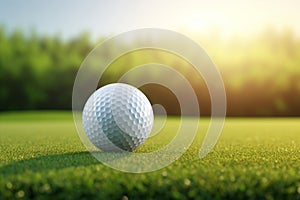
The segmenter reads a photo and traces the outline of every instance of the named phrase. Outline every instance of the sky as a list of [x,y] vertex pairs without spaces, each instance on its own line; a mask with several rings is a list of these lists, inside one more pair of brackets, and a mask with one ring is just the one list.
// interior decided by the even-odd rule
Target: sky
[[17,27],[27,31],[33,29],[40,34],[59,34],[64,38],[75,36],[82,32],[87,31],[91,33],[92,37],[98,38],[104,35],[112,35],[135,29],[148,27],[169,29],[185,33],[204,33],[217,28],[224,35],[248,35],[261,30],[265,27],[273,27],[279,30],[289,28],[293,30],[296,34],[300,35],[300,0],[254,0],[250,1],[242,0],[204,0],[173,1],[169,0],[111,0],[105,1],[87,0],[83,1],[75,0],[51,0],[47,1],[35,0],[28,0],[24,1],[14,0],[0,0],[0,25],[4,26],[7,30],[12,30]]

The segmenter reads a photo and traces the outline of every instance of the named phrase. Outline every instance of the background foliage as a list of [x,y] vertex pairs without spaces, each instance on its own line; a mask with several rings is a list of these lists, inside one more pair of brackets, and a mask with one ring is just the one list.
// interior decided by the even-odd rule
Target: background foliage
[[[219,68],[223,77],[226,89],[228,101],[228,115],[235,116],[300,116],[300,39],[294,36],[292,31],[277,32],[271,28],[269,28],[256,35],[246,38],[233,37],[225,39],[219,36],[217,32],[206,36],[196,36],[197,40],[207,51]],[[50,109],[71,109],[71,99],[73,83],[78,69],[83,60],[96,44],[104,40],[103,38],[93,42],[86,32],[68,40],[64,40],[57,36],[40,36],[33,31],[29,34],[25,34],[22,30],[16,30],[8,34],[3,26],[0,30],[0,111],[17,110]],[[126,59],[122,57],[116,60],[106,72],[104,77],[99,81],[99,86],[115,81],[126,71],[131,67],[155,59],[173,67],[187,77],[197,92],[202,114],[209,115],[210,111],[210,100],[205,84],[201,78],[188,63],[171,54],[146,50],[126,55]],[[169,114],[179,114],[179,110],[173,94],[165,88],[153,85],[143,87],[142,90],[149,96],[152,103],[159,103],[170,106],[166,108]],[[107,48],[107,55],[115,50]]]

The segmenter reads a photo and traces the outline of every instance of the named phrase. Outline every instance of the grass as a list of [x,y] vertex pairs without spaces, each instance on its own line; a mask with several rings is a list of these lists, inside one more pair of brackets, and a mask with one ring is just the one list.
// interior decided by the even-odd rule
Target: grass
[[[88,199],[92,198],[103,199],[238,199],[300,199],[300,118],[231,118],[227,119],[222,135],[213,152],[203,159],[198,159],[198,152],[205,132],[208,126],[209,119],[202,120],[198,134],[192,145],[182,157],[171,165],[158,171],[141,174],[133,174],[116,171],[98,162],[83,146],[78,136],[70,112],[26,112],[22,113],[0,113],[0,199],[30,199],[34,198],[43,199]],[[172,127],[177,127],[179,119],[175,118],[169,118],[167,127],[162,133],[150,139],[139,151],[154,150],[156,138],[171,138],[173,131]]]

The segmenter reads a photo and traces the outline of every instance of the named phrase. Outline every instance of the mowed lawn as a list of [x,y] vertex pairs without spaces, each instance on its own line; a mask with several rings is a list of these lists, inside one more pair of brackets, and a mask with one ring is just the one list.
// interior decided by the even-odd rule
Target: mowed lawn
[[[221,137],[212,153],[203,159],[198,159],[198,153],[210,119],[201,119],[198,134],[192,145],[182,157],[169,166],[158,171],[140,174],[124,173],[110,168],[97,161],[86,149],[79,138],[70,112],[17,112],[0,114],[0,199],[36,198],[41,199],[89,199],[93,197],[97,199],[246,199],[300,199],[300,118],[227,118]],[[138,151],[152,151],[163,145],[162,139],[166,138],[167,142],[171,139],[179,124],[180,118],[169,118],[166,125],[160,134],[149,139]]]

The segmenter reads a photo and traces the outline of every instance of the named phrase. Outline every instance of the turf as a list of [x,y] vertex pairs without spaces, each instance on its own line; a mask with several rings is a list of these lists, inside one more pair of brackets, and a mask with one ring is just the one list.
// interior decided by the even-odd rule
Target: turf
[[[300,118],[231,118],[227,119],[222,135],[215,148],[205,159],[198,159],[198,151],[210,119],[202,119],[198,135],[189,149],[181,158],[166,168],[153,172],[141,174],[133,174],[116,171],[98,162],[85,148],[82,144],[75,129],[71,113],[67,112],[25,112],[23,113],[0,113],[0,199],[14,199],[18,198],[31,199],[88,199],[92,198],[103,199],[254,199],[300,199]],[[144,144],[139,151],[151,151],[157,148],[156,142],[159,137],[169,140],[178,124],[179,118],[169,118],[167,127],[158,135],[150,139]]]

